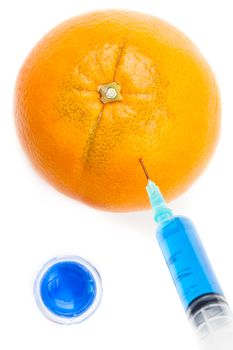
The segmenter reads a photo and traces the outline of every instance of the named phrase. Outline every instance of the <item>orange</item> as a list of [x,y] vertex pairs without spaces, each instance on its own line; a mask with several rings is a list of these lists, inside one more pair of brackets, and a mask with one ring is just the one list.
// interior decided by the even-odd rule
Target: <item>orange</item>
[[220,116],[220,100],[215,78],[209,66],[198,50],[189,39],[171,25],[155,17],[134,12],[105,10],[91,13],[73,18],[59,25],[44,37],[32,51],[22,67],[17,81],[15,110],[17,127],[24,147],[36,168],[53,185],[62,192],[95,207],[115,211],[127,211],[147,208],[149,204],[145,189],[146,179],[139,161],[141,157],[150,176],[159,186],[166,199],[171,200],[187,189],[204,169],[215,147],[219,132]]

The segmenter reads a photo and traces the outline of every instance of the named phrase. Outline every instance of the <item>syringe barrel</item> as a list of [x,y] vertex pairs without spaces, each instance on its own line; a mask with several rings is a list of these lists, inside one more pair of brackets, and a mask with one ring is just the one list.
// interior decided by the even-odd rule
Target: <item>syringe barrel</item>
[[160,222],[157,231],[157,238],[168,267],[180,297],[185,309],[187,309],[193,301],[201,296],[208,294],[212,294],[223,295],[223,293],[212,268],[203,246],[199,238],[196,230],[192,222],[188,218],[176,216],[172,216],[169,220]]
[[171,216],[170,218],[159,223],[156,236],[179,295],[197,336],[201,349],[210,350],[233,350],[233,317],[211,265],[204,248],[192,223],[188,218],[175,216]]

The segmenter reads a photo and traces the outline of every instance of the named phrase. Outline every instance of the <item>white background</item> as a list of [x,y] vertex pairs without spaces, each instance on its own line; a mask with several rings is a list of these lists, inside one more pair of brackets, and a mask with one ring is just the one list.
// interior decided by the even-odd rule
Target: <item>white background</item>
[[[20,147],[15,132],[12,108],[12,96],[17,73],[25,57],[38,40],[56,24],[74,15],[99,8],[126,8],[156,15],[170,22],[186,33],[198,46],[211,65],[217,76],[222,96],[223,114],[221,139],[216,153],[207,170],[188,192],[171,204],[176,213],[187,215],[194,220],[228,299],[233,307],[233,287],[232,278],[233,256],[233,232],[232,221],[233,173],[232,161],[233,145],[233,26],[231,0],[156,0],[131,1],[127,0],[110,1],[32,0],[5,0],[0,3],[0,161],[1,212],[0,227],[1,232],[0,253],[0,317],[1,327],[0,348],[5,350],[12,349],[37,350],[60,349],[109,349],[113,350],[126,349],[196,349],[192,333],[161,254],[154,238],[155,227],[150,211],[124,214],[117,214],[97,211],[62,195],[45,183],[34,171]],[[100,307],[93,317],[79,325],[69,327],[56,325],[45,319],[36,306],[33,295],[33,283],[40,266],[55,255],[76,254],[90,260],[99,270],[103,279],[104,296]]]

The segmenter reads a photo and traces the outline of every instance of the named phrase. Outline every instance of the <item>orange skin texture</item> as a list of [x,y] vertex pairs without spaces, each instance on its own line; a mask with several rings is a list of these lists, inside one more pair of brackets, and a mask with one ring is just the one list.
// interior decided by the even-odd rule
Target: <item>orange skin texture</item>
[[[94,12],[73,18],[59,25],[44,37],[31,52],[20,71],[16,86],[15,103],[16,125],[23,145],[33,164],[45,178],[60,191],[93,207],[114,211],[128,211],[149,208],[149,203],[145,189],[146,179],[139,161],[142,158],[151,179],[155,181],[168,201],[173,199],[186,190],[204,170],[215,148],[218,137],[220,124],[220,98],[215,78],[208,64],[193,43],[173,26],[155,17],[134,12],[105,10]],[[116,82],[121,86],[122,101],[106,103],[101,102],[98,85]]]

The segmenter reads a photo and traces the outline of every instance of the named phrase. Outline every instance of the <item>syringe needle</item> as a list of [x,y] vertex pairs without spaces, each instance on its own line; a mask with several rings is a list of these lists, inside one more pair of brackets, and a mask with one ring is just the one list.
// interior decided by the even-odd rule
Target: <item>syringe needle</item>
[[141,157],[139,160],[139,161],[141,165],[146,177],[149,182],[150,178],[146,169],[143,161]]
[[154,220],[157,222],[164,220],[171,217],[172,215],[172,211],[168,208],[166,203],[162,195],[158,186],[152,181],[151,181],[146,168],[142,159],[141,157],[139,160],[146,177],[148,181],[146,188],[149,198],[152,207],[154,211]]

